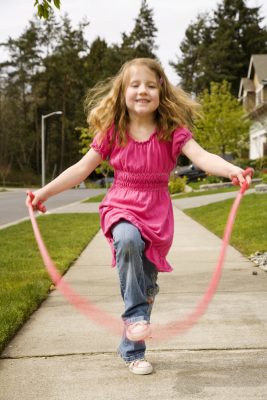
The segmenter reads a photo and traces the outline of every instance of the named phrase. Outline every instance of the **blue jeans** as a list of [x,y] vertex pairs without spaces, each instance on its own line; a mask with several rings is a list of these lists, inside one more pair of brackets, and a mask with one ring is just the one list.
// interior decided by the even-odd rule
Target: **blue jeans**
[[[112,232],[116,254],[116,262],[120,283],[121,293],[125,306],[125,310],[121,318],[127,323],[136,322],[142,320],[150,321],[150,317],[154,299],[159,290],[157,283],[157,279],[158,273],[154,265],[145,257],[144,252],[145,244],[138,229],[132,224],[124,220],[120,220],[117,224],[112,227]],[[134,342],[126,338],[125,328],[118,352],[123,359],[128,362],[138,359],[143,358],[145,353],[146,347],[144,341]]]

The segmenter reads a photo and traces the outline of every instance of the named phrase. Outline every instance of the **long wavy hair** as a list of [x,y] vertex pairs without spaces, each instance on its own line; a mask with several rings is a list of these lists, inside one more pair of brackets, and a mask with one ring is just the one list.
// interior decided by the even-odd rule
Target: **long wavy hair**
[[120,145],[127,145],[127,129],[130,122],[125,100],[125,94],[129,80],[130,70],[131,66],[144,66],[150,69],[155,74],[159,89],[159,106],[156,112],[155,117],[157,126],[158,138],[162,140],[170,140],[172,132],[179,127],[186,127],[192,129],[194,118],[199,115],[200,105],[190,97],[186,92],[170,83],[162,67],[156,60],[148,58],[137,58],[125,63],[114,77],[99,83],[94,87],[88,90],[84,104],[90,131],[96,135],[101,140],[105,135],[108,129],[114,125],[114,135],[118,134],[118,141]]

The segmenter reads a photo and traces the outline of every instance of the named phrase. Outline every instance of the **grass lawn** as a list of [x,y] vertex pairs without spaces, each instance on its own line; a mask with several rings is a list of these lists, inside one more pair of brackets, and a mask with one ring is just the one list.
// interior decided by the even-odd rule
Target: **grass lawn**
[[[240,189],[237,187],[231,187],[233,188],[228,188],[216,189],[201,191],[195,192],[195,191],[187,193],[183,193],[172,196],[172,199],[180,199],[190,197],[200,196],[212,194],[227,192],[232,191],[236,191]],[[105,196],[107,194],[105,193],[99,195],[98,196],[92,197],[84,201],[84,203],[90,203],[101,202]]]
[[[266,227],[267,215],[267,194],[254,194],[243,196],[234,227],[231,240],[231,244],[243,254],[247,256],[257,251],[267,251],[267,231]],[[233,203],[233,199],[223,201],[195,208],[184,210],[185,213],[203,225],[218,236],[222,238],[230,209]]]
[[214,194],[228,192],[237,191],[241,188],[237,187],[229,187],[227,188],[215,189],[200,191],[194,191],[186,193],[183,193],[172,196],[172,199],[180,199],[184,198],[200,196]]
[[92,197],[82,202],[85,203],[90,203],[101,202],[105,196],[106,194],[107,193],[102,193],[102,194]]
[[[41,303],[47,296],[50,290],[51,282],[45,269],[34,238],[31,223],[28,221],[0,230],[0,353],[6,344],[27,319],[34,310],[36,310]],[[63,274],[80,254],[99,229],[99,214],[75,214],[49,215],[37,218],[39,227],[49,252],[59,271]]]

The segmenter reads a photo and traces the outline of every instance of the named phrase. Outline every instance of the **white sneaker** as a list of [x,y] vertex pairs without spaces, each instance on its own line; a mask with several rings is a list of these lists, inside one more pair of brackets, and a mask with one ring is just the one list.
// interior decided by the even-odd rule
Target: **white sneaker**
[[126,364],[129,368],[129,370],[134,374],[141,375],[145,375],[150,374],[153,372],[153,368],[152,366],[147,360],[143,359],[138,359]]
[[151,334],[151,329],[150,325],[147,321],[143,320],[130,324],[126,327],[126,336],[129,340],[134,341],[139,341],[144,340],[150,336]]

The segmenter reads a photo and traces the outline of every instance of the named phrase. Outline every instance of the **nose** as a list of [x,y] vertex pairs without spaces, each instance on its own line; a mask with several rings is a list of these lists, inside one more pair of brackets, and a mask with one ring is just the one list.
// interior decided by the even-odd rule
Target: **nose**
[[145,84],[141,84],[138,89],[139,94],[146,93],[147,93],[147,89]]

